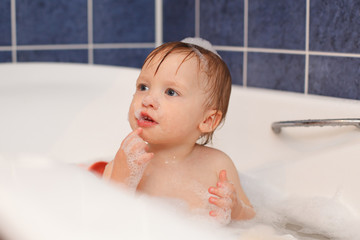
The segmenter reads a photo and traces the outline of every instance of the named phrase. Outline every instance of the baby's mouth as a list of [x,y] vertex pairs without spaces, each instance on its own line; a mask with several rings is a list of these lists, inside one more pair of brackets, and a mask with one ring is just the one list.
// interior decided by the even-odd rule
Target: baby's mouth
[[135,115],[136,119],[140,122],[150,124],[157,124],[157,122],[149,115],[145,112],[137,111],[136,110]]
[[146,115],[144,115],[142,114],[140,119],[145,120],[143,121],[155,122],[150,116]]

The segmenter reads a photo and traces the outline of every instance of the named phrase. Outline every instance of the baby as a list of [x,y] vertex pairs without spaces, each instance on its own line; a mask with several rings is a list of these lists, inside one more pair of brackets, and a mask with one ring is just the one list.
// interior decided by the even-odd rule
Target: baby
[[[164,44],[152,51],[146,59],[136,83],[136,90],[128,113],[130,126],[133,130],[123,141],[114,159],[106,165],[103,177],[122,184],[131,189],[154,196],[169,198],[181,199],[193,210],[203,209],[222,223],[228,223],[232,220],[251,219],[255,213],[241,186],[237,171],[232,161],[225,153],[205,145],[211,141],[213,133],[226,116],[231,89],[231,77],[227,66],[214,50],[210,49],[211,45],[207,41],[196,39],[200,44],[189,43],[194,39],[187,39],[186,42],[172,42]],[[205,48],[198,46],[204,44]]]

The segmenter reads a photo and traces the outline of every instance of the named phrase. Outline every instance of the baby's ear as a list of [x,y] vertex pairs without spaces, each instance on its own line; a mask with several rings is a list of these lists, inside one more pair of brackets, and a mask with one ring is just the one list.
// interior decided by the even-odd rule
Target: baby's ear
[[214,131],[219,124],[221,120],[222,116],[222,112],[221,111],[212,109],[213,110],[209,110],[205,113],[204,120],[200,123],[199,128],[202,133],[209,133]]

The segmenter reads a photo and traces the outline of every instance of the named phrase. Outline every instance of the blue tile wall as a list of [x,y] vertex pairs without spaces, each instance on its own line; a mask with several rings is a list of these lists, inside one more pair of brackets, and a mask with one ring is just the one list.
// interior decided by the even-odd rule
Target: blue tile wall
[[264,88],[297,92],[304,92],[304,79],[305,57],[300,55],[283,54],[265,53],[248,53],[248,77],[247,82],[248,86]]
[[335,57],[315,56],[310,57],[309,74],[309,92],[313,94],[323,95],[335,97],[347,98],[356,99],[360,100],[360,58]]
[[0,3],[0,46],[5,45],[11,45],[11,24],[10,5],[10,0],[1,0]]
[[230,0],[226,1],[220,0],[202,0],[200,6],[200,36],[208,40],[213,44],[218,45],[222,45],[243,46],[243,38],[244,26],[243,22],[244,18],[243,16],[244,12],[244,0]]
[[248,47],[267,48],[294,49],[305,49],[305,38],[306,0],[278,0],[274,1],[264,0],[253,0],[249,2],[248,39]]
[[18,62],[68,62],[87,63],[88,61],[88,51],[86,50],[32,50],[28,51],[18,51],[17,54],[17,58]]
[[163,31],[164,35],[163,40],[164,42],[177,41],[185,38],[191,36],[195,36],[195,0],[186,0],[178,1],[175,5],[173,0],[163,0],[163,17],[165,20],[163,24]]
[[144,0],[138,0],[134,1],[130,0],[93,0],[93,17],[94,39],[94,43],[113,43],[136,42],[155,42],[155,18],[154,1]]
[[153,49],[142,49],[140,48],[136,49],[133,48],[129,49],[98,49],[94,51],[95,60],[94,64],[112,65],[116,65],[130,67],[134,67],[141,68],[145,59],[147,56]]
[[71,0],[73,1],[63,0],[52,1],[44,0],[17,0],[16,4],[17,44],[22,45],[60,44],[70,44],[87,43],[87,0]]
[[218,51],[218,53],[222,58],[227,65],[230,71],[232,79],[232,83],[235,84],[239,85],[243,85],[243,53],[241,52],[221,51]]
[[[234,84],[250,87],[264,88],[360,100],[360,87],[358,83],[360,64],[360,0],[272,0],[185,0],[181,1],[165,0],[160,1],[150,0],[59,0],[55,1],[43,0],[0,0],[0,62],[26,62],[30,61],[73,62],[140,67],[148,53],[161,42],[175,41],[190,36],[201,37],[211,41],[229,67]],[[156,25],[156,19],[163,19]],[[16,38],[12,39],[12,30]],[[158,9],[156,4],[163,4]],[[14,14],[10,9],[16,9]]]
[[350,0],[342,1],[336,0],[332,1],[322,0],[318,0],[314,1],[311,1],[311,5],[310,38],[310,49],[316,51],[337,52],[360,53],[360,15],[359,11],[360,7],[360,1],[356,0]]
[[11,52],[7,51],[0,51],[0,63],[3,62],[12,62],[12,56]]

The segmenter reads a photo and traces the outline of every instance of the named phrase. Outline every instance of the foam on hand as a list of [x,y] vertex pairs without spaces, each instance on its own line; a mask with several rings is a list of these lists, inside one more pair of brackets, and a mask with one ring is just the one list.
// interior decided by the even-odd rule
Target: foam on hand
[[[221,224],[226,225],[230,223],[231,221],[231,215],[232,211],[231,208],[224,208],[226,209],[219,208],[217,207],[216,211],[218,215],[217,218],[217,219]],[[222,188],[224,193],[226,197],[225,196],[224,200],[228,206],[231,206],[233,201],[232,200],[230,197],[230,196],[232,193],[232,189],[226,185],[223,185]]]
[[230,208],[224,209],[218,208],[217,211],[218,216],[215,218],[218,220],[220,224],[225,225],[229,224],[231,221],[231,212],[232,212]]
[[126,180],[126,182],[129,188],[135,190],[140,181],[148,163],[140,163],[139,161],[144,154],[146,154],[146,152],[144,148],[140,148],[135,146],[142,144],[144,141],[141,137],[137,136],[133,137],[135,138],[130,139],[126,139],[124,142],[123,150],[127,157],[127,161],[128,167],[130,171],[130,175]]

